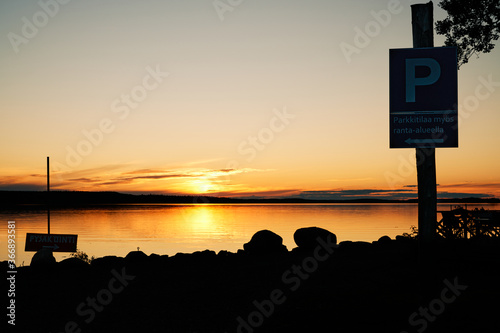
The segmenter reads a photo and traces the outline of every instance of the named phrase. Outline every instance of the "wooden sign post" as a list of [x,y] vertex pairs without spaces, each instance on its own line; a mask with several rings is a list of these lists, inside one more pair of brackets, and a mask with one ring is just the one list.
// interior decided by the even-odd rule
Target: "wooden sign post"
[[[418,220],[419,242],[423,247],[427,243],[431,243],[435,236],[437,213],[437,193],[435,153],[435,148],[416,148],[417,179],[418,185]],[[412,19],[413,48],[434,47],[434,42],[433,33],[434,29],[433,24],[433,5],[432,1],[426,4],[419,4],[411,5]]]
[[390,148],[416,148],[416,157],[418,192],[418,222],[420,253],[423,257],[436,236],[437,212],[437,201],[435,148],[458,147],[458,96],[457,47],[434,47],[433,36],[433,3],[411,5],[412,20],[413,48],[399,49],[390,49],[389,55],[390,63],[390,141]]

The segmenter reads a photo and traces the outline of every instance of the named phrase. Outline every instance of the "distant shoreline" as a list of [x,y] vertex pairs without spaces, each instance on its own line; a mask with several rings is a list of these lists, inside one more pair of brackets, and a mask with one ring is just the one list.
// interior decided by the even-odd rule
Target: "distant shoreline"
[[[234,204],[305,204],[309,203],[313,204],[322,203],[386,203],[397,204],[418,203],[418,199],[397,200],[397,199],[390,200],[373,198],[334,200],[313,200],[298,198],[257,198],[253,199],[201,196],[162,195],[154,194],[144,195],[128,194],[116,192],[96,192],[74,191],[50,191],[50,206],[55,208],[62,207],[80,207],[96,205],[123,204]],[[43,191],[0,191],[0,208],[22,208],[26,206],[47,206],[47,192]],[[457,198],[452,199],[438,199],[438,203],[463,204],[479,204],[500,203],[500,199],[496,198]]]

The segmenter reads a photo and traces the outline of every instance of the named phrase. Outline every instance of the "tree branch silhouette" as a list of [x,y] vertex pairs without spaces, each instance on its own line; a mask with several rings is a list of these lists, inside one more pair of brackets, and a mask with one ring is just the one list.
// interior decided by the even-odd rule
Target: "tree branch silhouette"
[[474,54],[478,57],[480,53],[489,53],[494,47],[494,41],[498,40],[500,33],[500,0],[442,0],[438,5],[448,13],[448,17],[443,20],[436,22],[436,29],[437,33],[446,36],[445,46],[457,46],[458,66],[465,65]]

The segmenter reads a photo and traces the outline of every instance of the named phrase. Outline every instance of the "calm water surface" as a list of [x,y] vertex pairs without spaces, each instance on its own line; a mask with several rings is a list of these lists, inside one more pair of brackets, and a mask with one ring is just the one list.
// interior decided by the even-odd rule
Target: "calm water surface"
[[[417,204],[257,204],[251,205],[219,204],[195,205],[161,204],[152,205],[138,204],[136,205],[119,205],[80,209],[63,209],[51,211],[51,233],[78,234],[78,249],[97,257],[108,255],[125,256],[128,252],[139,249],[147,254],[153,253],[173,255],[179,252],[191,252],[208,249],[216,251],[225,250],[235,252],[248,242],[254,233],[263,229],[268,229],[280,235],[289,250],[296,246],[293,240],[293,234],[297,228],[312,226],[322,227],[336,233],[339,242],[344,240],[363,241],[373,241],[384,235],[394,237],[410,230],[410,226],[417,225]],[[7,221],[16,221],[16,264],[29,263],[34,252],[24,252],[26,232],[47,233],[47,215],[45,210],[40,211],[8,212],[0,212],[0,217],[3,226],[0,232],[0,260],[7,260]],[[500,209],[500,204],[483,204],[481,205],[468,205],[468,208]],[[69,253],[55,253],[57,261],[67,257]],[[440,204],[437,210],[450,210],[450,204]]]

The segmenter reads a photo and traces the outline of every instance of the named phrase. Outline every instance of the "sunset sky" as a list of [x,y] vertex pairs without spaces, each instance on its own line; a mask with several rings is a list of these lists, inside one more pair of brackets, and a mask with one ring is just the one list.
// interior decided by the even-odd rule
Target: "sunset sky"
[[[52,190],[116,191],[134,193],[197,194],[223,196],[293,196],[330,199],[367,197],[396,198],[416,197],[415,149],[389,149],[389,49],[412,47],[410,5],[421,1],[244,0],[144,1],[120,0],[46,0],[36,1],[19,0],[0,2],[0,27],[3,37],[0,43],[0,116],[0,190],[45,190],[46,157],[50,155]],[[500,197],[500,51],[497,46],[491,53],[474,57],[459,70],[459,148],[440,148],[436,150],[438,197]],[[434,1],[435,21],[447,17]],[[435,46],[443,45],[444,37],[435,35]]]

